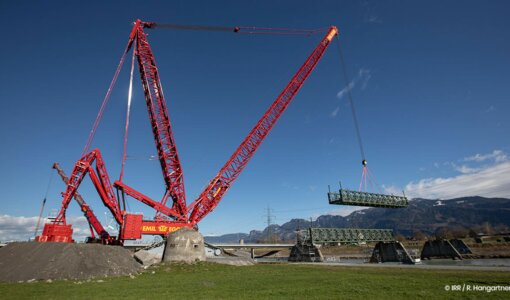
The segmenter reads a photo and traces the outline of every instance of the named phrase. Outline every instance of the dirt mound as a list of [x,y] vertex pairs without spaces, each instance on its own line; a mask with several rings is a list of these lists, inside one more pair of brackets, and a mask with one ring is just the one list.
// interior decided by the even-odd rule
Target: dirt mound
[[137,273],[140,269],[140,265],[134,259],[131,252],[119,246],[106,246],[98,244],[81,244],[59,243],[18,242],[12,243],[0,249],[0,281],[17,281],[57,279],[85,279],[97,277],[104,277],[125,275]]

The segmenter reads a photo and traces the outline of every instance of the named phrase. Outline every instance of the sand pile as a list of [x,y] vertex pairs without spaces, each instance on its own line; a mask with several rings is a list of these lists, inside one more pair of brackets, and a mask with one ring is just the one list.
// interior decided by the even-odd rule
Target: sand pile
[[131,252],[119,246],[106,246],[98,244],[43,243],[33,242],[18,242],[12,243],[0,249],[0,281],[26,281],[30,280],[83,279],[134,274],[140,271],[140,266],[132,256]]

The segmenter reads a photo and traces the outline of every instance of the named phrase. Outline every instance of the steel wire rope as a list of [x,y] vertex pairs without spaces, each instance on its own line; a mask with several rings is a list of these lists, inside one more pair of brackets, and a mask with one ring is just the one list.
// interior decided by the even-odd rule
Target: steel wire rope
[[93,140],[95,136],[96,131],[101,121],[106,107],[108,103],[113,89],[115,85],[121,70],[123,66],[126,55],[130,49],[131,45],[132,44],[128,43],[122,55],[113,77],[111,81],[102,103],[100,107],[99,111],[94,122],[85,146],[82,153],[82,156],[86,154],[89,150]]
[[50,176],[50,177],[47,187],[44,198],[44,201],[46,201],[49,191],[50,187],[51,186],[54,173],[55,172],[51,171]]
[[242,34],[262,34],[285,35],[306,35],[308,36],[328,30],[324,28],[314,29],[301,29],[289,28],[267,27],[243,26],[219,26],[197,25],[170,24],[160,23],[147,23],[149,24],[148,28],[161,29],[186,30],[205,31],[209,31],[232,32]]
[[[344,77],[346,94],[349,100],[350,106],[355,128],[356,134],[357,139],[362,160],[363,169],[360,183],[359,187],[359,191],[362,192],[363,182],[366,191],[367,185],[367,176],[369,181],[373,186],[372,180],[368,177],[372,174],[368,170],[366,157],[360,131],[358,119],[354,103],[351,91],[354,86],[354,82],[351,82],[347,72],[343,53],[339,39],[338,35],[336,38],[341,67],[342,72]],[[376,188],[380,190],[379,186]]]
[[352,114],[354,122],[356,133],[358,143],[362,159],[362,161],[366,162],[364,149],[363,145],[360,131],[359,124],[352,96],[351,89],[352,89],[348,74],[345,66],[345,62],[338,35],[336,38],[337,43],[337,47],[340,59],[341,67],[343,73],[345,84],[345,88],[347,92],[347,96],[349,100]]
[[130,73],[129,87],[128,92],[127,108],[126,113],[125,129],[124,136],[123,153],[122,158],[121,169],[119,177],[119,181],[122,181],[123,177],[125,164],[127,157],[127,147],[129,130],[129,126],[131,106],[132,99],[133,81],[134,64],[135,60],[135,54],[136,50],[134,49],[133,49]]
[[[349,101],[354,122],[356,133],[358,143],[362,159],[363,169],[362,176],[360,184],[360,192],[364,180],[365,182],[365,189],[367,186],[366,181],[368,177],[369,183],[374,187],[382,194],[381,187],[377,182],[373,174],[367,166],[367,163],[359,126],[359,122],[357,116],[351,91],[351,82],[347,73],[344,57],[338,36],[336,37],[337,43],[337,47],[340,59],[341,67],[343,73],[346,86],[346,91]],[[372,177],[374,178],[372,181]]]
[[40,221],[42,216],[44,207],[47,200],[47,197],[51,186],[54,173],[52,168],[52,170],[50,173],[50,178],[48,183],[47,186],[45,194],[41,208],[38,220],[36,226],[35,230],[34,237],[38,235],[37,234],[40,224]]

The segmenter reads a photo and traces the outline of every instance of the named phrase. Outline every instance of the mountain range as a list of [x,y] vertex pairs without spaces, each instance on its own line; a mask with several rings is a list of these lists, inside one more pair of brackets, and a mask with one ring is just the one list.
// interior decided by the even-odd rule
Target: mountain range
[[331,228],[369,228],[392,229],[395,235],[399,234],[408,237],[420,232],[428,235],[432,235],[442,229],[459,230],[481,232],[487,233],[495,228],[506,232],[510,226],[510,199],[504,198],[487,198],[474,196],[443,200],[417,199],[410,200],[408,207],[395,209],[389,208],[368,208],[353,212],[347,216],[331,215],[322,215],[312,222],[302,219],[293,219],[281,225],[273,224],[263,230],[253,230],[248,233],[235,233],[218,236],[206,236],[205,240],[210,243],[237,243],[241,239],[248,243],[256,243],[271,240],[294,242],[296,230],[310,227]]

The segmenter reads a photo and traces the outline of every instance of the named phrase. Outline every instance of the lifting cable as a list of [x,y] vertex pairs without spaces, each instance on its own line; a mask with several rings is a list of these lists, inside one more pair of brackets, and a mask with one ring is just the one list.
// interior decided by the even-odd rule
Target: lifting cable
[[130,74],[130,78],[128,94],[127,108],[126,112],[125,131],[124,135],[123,154],[122,158],[121,169],[119,177],[119,181],[122,181],[123,176],[124,172],[125,163],[127,156],[127,150],[128,134],[129,130],[130,110],[132,98],[133,78],[135,55],[136,50],[134,48],[132,52],[132,60]]
[[95,120],[82,154],[82,156],[86,154],[89,150],[91,145],[97,129],[101,120],[105,109],[110,98],[111,94],[123,65],[127,53],[128,53],[130,45],[128,44],[125,49],[121,58],[118,66],[115,72],[106,94],[104,98],[97,116]]
[[374,188],[378,189],[381,194],[382,192],[380,188],[375,181],[371,181],[373,176],[368,167],[363,144],[360,131],[359,124],[351,91],[354,83],[350,81],[346,68],[346,66],[338,35],[336,38],[340,60],[342,72],[344,77],[346,93],[349,100],[352,115],[357,139],[362,160],[363,169],[360,182],[358,191],[362,191],[363,187],[367,188],[367,178],[369,184]]
[[363,165],[366,166],[367,162],[366,161],[364,149],[362,141],[359,127],[359,123],[357,117],[351,91],[352,87],[352,84],[347,73],[343,54],[338,35],[336,38],[341,65],[341,67],[343,74],[345,83],[345,87],[350,104],[352,114],[354,122],[356,133],[358,143],[361,155]]
[[[282,28],[260,27],[248,27],[244,26],[238,27],[214,26],[192,25],[164,24],[147,22],[146,25],[149,28],[163,28],[181,30],[194,30],[217,31],[224,31],[245,34],[259,34],[294,35],[306,35],[308,36],[328,30],[323,28],[319,29],[302,29]],[[86,154],[89,150],[100,122],[103,116],[106,107],[123,65],[126,55],[132,45],[128,44],[124,51],[102,103],[91,130],[85,146],[82,153],[82,156]],[[123,161],[125,161],[125,157],[123,157]]]
[[53,167],[50,174],[50,178],[49,180],[44,198],[42,203],[41,206],[39,217],[36,226],[34,236],[35,238],[37,235],[37,234],[42,216],[45,204],[47,200],[47,198],[52,182],[54,172],[53,171]]
[[[326,31],[328,28],[312,29],[273,28],[271,27],[254,27],[242,26],[238,27],[216,26],[191,25],[168,24],[145,22],[147,28],[162,28],[180,30],[220,31],[227,32],[232,32],[242,34],[261,34],[284,35],[304,35],[309,36],[318,33]],[[122,55],[119,63],[113,77],[95,120],[83,151],[82,156],[86,154],[90,148],[98,127],[101,121],[112,92],[124,63],[127,54],[131,45],[129,42]],[[133,79],[134,63],[136,54],[135,53],[136,49],[133,49],[128,98],[128,102],[127,107],[122,160],[119,181],[122,181],[124,172],[125,162],[127,158],[127,147],[129,126],[130,110],[132,97]],[[355,116],[354,107],[351,105],[353,109],[353,116]],[[358,140],[360,138],[358,131]],[[344,74],[346,74],[344,69]]]
[[243,34],[261,34],[284,35],[304,35],[308,36],[319,33],[326,32],[329,28],[311,29],[302,29],[282,28],[260,27],[236,27],[236,29],[239,29],[238,33]]
[[164,29],[185,30],[211,31],[238,32],[235,30],[239,27],[216,26],[193,25],[168,24],[160,23],[150,23],[149,28],[159,29],[160,28]]
[[164,29],[185,30],[210,31],[232,32],[242,34],[262,34],[285,35],[312,35],[317,33],[324,32],[328,30],[327,28],[313,29],[303,29],[263,27],[243,26],[216,26],[194,25],[167,24],[159,23],[149,23],[148,27],[157,29],[160,28]]
[[342,70],[346,86],[346,90],[347,94],[350,104],[356,132],[357,139],[361,155],[363,168],[361,179],[358,191],[362,191],[362,187],[367,188],[367,181],[373,188],[378,190],[381,195],[383,192],[375,177],[368,167],[363,144],[360,131],[359,124],[352,96],[351,89],[353,88],[352,83],[349,79],[346,69],[345,62],[340,42],[338,35],[336,38],[337,42],[341,65]]

